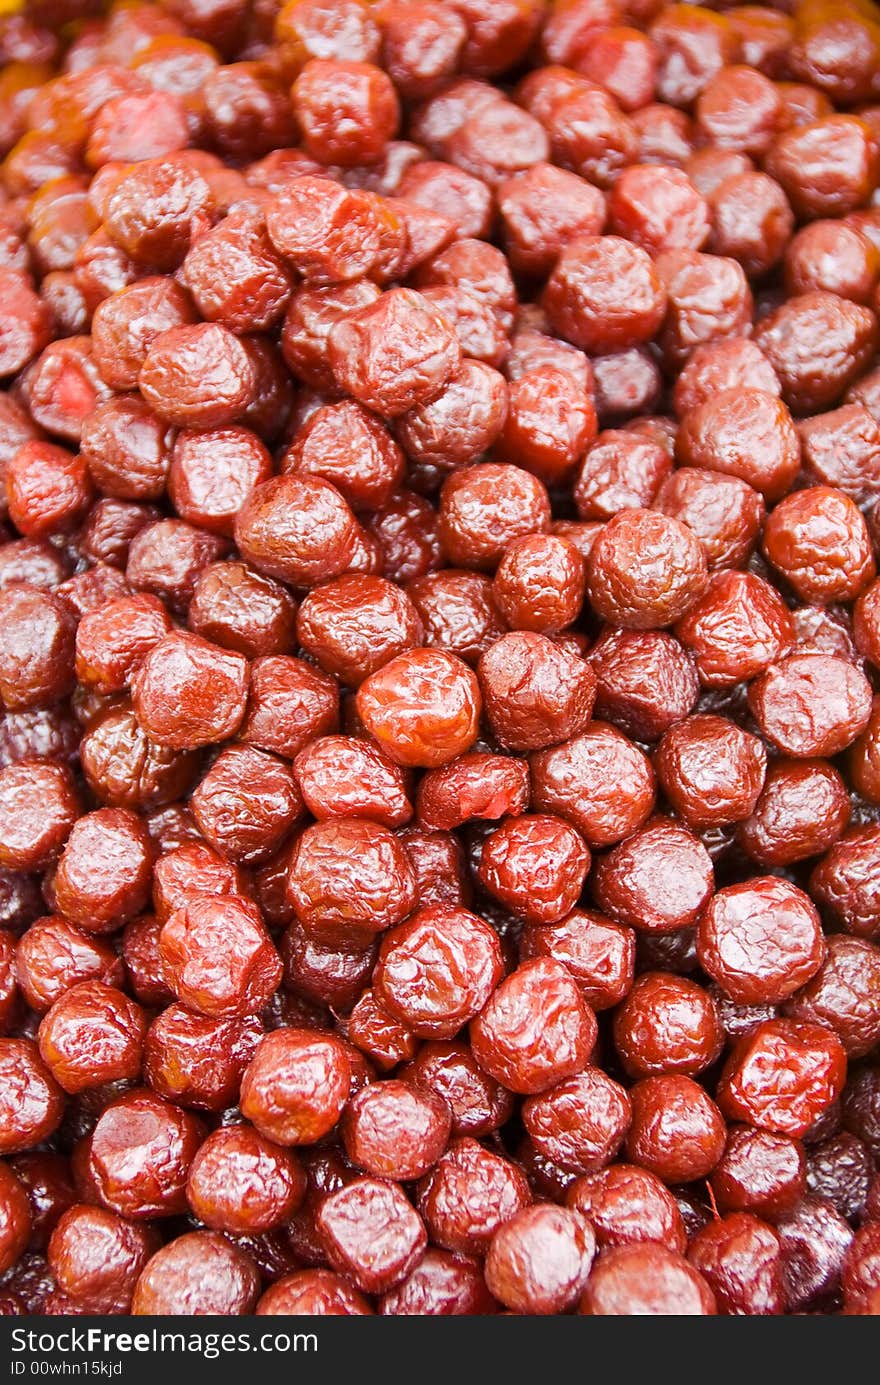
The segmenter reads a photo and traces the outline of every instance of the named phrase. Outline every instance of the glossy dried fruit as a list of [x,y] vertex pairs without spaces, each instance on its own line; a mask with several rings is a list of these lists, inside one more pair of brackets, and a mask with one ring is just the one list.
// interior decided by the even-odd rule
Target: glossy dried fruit
[[119,5],[39,0],[0,22],[0,1154],[0,1315],[869,1315],[880,1311],[880,1078],[880,696],[880,372],[876,367],[880,281],[880,30],[865,0],[700,7],[649,0],[254,0],[169,0]]
[[471,1043],[478,1061],[487,1072],[512,1090],[527,1093],[540,1092],[581,1070],[586,1064],[598,1031],[594,1014],[585,1003],[567,970],[553,959],[539,958],[525,962],[499,985],[485,1008],[471,1026]]
[[722,1074],[718,1090],[719,1104],[730,1119],[744,1121],[774,1133],[802,1137],[839,1095],[846,1075],[846,1058],[842,1045],[832,1031],[807,1022],[780,1019],[763,1022],[734,1048]]
[[442,904],[422,906],[409,920],[389,933],[382,943],[373,979],[377,996],[390,1013],[421,1038],[451,1039],[483,1008],[504,973],[499,939],[488,923],[464,909]]

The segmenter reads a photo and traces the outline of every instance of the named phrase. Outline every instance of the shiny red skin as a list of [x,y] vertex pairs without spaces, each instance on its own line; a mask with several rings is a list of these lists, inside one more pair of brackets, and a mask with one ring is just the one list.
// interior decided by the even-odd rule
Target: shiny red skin
[[[846,1055],[840,1041],[832,1031],[807,1022],[790,1020],[773,1020],[761,1024],[735,1047],[721,1076],[718,1092],[720,1105],[729,1119],[746,1121],[769,1131],[798,1138],[805,1134],[813,1123],[834,1101],[842,1089],[846,1074]],[[785,1066],[780,1075],[769,1082],[768,1054],[785,1059]]]
[[487,1072],[512,1090],[528,1094],[540,1092],[583,1069],[597,1035],[595,1016],[582,998],[569,973],[560,963],[548,958],[539,958],[522,963],[496,990],[489,1003],[471,1026],[471,1042],[477,1060]]
[[481,1011],[503,975],[502,955],[497,936],[486,922],[463,909],[439,904],[425,906],[384,937],[373,978],[378,999],[400,1022],[421,1038],[452,1039],[470,1019]]

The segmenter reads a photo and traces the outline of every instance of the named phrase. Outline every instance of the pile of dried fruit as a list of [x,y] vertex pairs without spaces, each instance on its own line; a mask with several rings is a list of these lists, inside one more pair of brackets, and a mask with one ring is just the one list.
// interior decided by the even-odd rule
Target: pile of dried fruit
[[642,0],[172,0],[159,4],[38,0],[0,22],[0,493],[0,1275],[2,1313],[880,1313],[880,899],[880,366],[880,12],[865,0],[712,9]]

